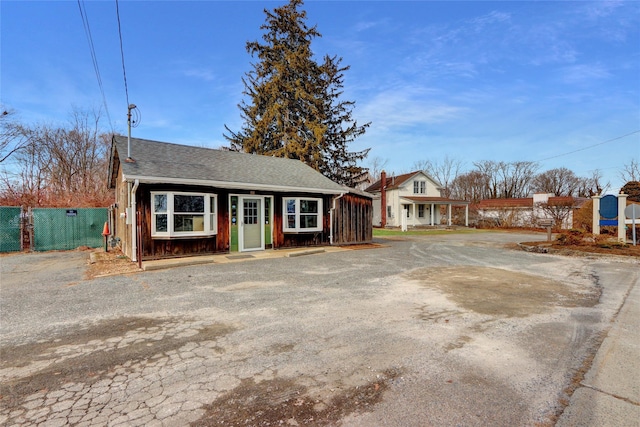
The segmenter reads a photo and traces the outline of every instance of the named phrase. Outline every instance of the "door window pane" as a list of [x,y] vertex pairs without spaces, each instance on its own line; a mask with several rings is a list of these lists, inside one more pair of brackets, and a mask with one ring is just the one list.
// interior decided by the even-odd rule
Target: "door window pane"
[[249,225],[258,224],[258,202],[254,200],[244,201],[243,205],[244,211],[244,224]]

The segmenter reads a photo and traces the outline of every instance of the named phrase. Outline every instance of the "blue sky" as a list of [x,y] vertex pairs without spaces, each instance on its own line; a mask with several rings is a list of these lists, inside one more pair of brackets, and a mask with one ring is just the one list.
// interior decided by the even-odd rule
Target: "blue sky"
[[[339,55],[351,69],[345,73],[345,99],[355,101],[354,117],[361,123],[372,121],[369,131],[352,145],[353,151],[371,147],[370,157],[386,161],[387,172],[409,172],[417,160],[459,159],[470,170],[474,161],[540,161],[541,171],[565,166],[580,176],[589,176],[598,168],[615,190],[624,184],[618,176],[623,166],[640,155],[640,2],[550,1],[306,1],[309,25],[316,25],[322,36],[311,45],[316,56]],[[253,60],[245,50],[246,41],[261,40],[264,10],[280,6],[284,1],[118,1],[129,97],[138,107],[142,117],[132,136],[216,148],[224,144],[224,124],[237,131],[242,123],[237,105],[242,100],[242,78]],[[1,1],[0,102],[26,123],[61,123],[68,119],[71,108],[104,107],[77,1]],[[126,134],[126,101],[115,1],[84,1],[111,122],[104,115],[103,127]]]

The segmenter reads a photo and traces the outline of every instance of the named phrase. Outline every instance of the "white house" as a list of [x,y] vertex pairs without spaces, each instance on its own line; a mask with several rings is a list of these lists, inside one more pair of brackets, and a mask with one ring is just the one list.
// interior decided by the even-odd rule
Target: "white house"
[[537,193],[529,198],[516,198],[488,199],[482,200],[475,206],[479,220],[488,221],[500,226],[511,227],[538,227],[541,221],[552,220],[556,227],[569,230],[573,225],[573,212],[584,203],[587,199],[570,197],[558,197],[551,193]]
[[[441,225],[444,221],[447,225],[452,225],[452,206],[457,205],[465,206],[465,225],[468,225],[468,208],[469,202],[460,200],[454,200],[442,197],[442,186],[424,171],[417,171],[406,174],[388,177],[383,171],[380,179],[365,190],[373,195],[373,226],[409,227]],[[445,211],[444,218],[441,209]]]

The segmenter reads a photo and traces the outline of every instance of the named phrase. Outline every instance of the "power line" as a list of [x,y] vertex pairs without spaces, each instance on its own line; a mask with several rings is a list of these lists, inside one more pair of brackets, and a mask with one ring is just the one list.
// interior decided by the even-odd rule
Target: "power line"
[[117,17],[118,29],[120,44],[121,55],[122,65],[124,80],[125,93],[126,97],[127,107],[129,107],[130,103],[129,104],[128,89],[125,64],[122,38],[121,25],[119,11],[119,7],[118,0],[115,0]]
[[537,160],[537,162],[540,162],[560,157],[572,154],[578,152],[582,151],[602,145],[622,139],[635,134],[640,133],[640,130],[636,130],[631,132],[624,135],[620,136],[598,143],[585,147],[575,150],[561,154],[545,158]]
[[78,4],[82,20],[85,33],[87,37],[88,42],[93,65],[99,87],[102,97],[103,102],[111,131],[114,132],[113,126],[109,112],[105,94],[102,81],[101,76],[99,69],[97,58],[95,51],[95,47],[93,42],[89,23],[85,8],[84,7],[84,1],[78,0]]

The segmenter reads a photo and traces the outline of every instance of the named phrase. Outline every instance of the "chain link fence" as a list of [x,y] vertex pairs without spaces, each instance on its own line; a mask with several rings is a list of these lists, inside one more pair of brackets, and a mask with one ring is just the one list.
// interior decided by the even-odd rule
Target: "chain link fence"
[[108,208],[31,208],[26,211],[19,207],[0,207],[0,252],[20,251],[30,249],[36,251],[61,250],[68,250],[80,247],[100,247],[104,241],[102,234],[104,224],[108,219]]
[[22,208],[18,207],[0,207],[0,252],[9,252],[20,251],[22,248],[22,229],[21,225],[22,213]]

